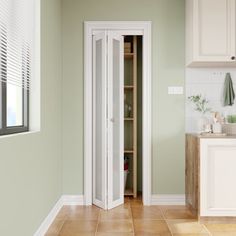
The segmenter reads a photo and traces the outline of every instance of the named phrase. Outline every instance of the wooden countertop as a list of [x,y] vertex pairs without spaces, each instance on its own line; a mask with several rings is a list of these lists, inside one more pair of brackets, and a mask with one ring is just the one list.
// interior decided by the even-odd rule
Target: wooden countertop
[[205,134],[201,135],[203,134],[193,133],[186,133],[186,135],[190,135],[201,139],[204,138],[210,139],[208,138],[217,139],[215,138],[220,139],[236,139],[236,135],[227,135],[211,134]]

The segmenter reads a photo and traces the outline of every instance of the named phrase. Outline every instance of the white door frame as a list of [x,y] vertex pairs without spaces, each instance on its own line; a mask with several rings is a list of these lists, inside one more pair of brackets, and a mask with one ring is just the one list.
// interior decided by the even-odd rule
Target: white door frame
[[143,102],[142,100],[143,109],[142,114],[143,118],[142,131],[143,135],[142,140],[143,147],[142,154],[142,175],[143,181],[142,185],[143,197],[143,205],[151,205],[151,154],[151,100],[151,87],[152,83],[151,70],[151,21],[88,21],[84,23],[84,205],[92,205],[92,132],[92,68],[92,37],[95,32],[102,30],[113,30],[119,32],[123,35],[143,35],[143,74],[142,78],[143,84]]

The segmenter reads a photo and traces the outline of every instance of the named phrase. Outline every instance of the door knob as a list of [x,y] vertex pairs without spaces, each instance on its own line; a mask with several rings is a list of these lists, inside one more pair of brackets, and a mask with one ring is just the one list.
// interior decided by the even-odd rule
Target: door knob
[[114,123],[115,121],[115,119],[114,118],[110,118],[110,122]]
[[235,56],[233,56],[232,55],[231,60],[235,60]]

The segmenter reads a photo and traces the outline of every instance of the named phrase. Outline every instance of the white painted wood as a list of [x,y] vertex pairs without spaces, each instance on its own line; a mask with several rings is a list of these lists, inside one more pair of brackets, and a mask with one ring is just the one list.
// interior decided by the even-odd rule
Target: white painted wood
[[236,12],[235,0],[186,0],[186,50],[187,56],[186,54],[187,65],[190,66],[214,65],[214,63],[224,65],[229,65],[231,64],[236,65],[235,58],[233,61],[231,57],[236,55],[236,50],[235,52],[236,44],[235,29],[236,25],[235,18],[235,10]]
[[33,76],[33,78],[30,85],[31,87],[30,97],[29,112],[29,130],[33,132],[35,132],[40,131],[41,127],[41,74],[41,16],[40,18],[41,10],[41,2],[40,0],[36,0],[35,3],[35,26],[34,31],[35,29],[35,45],[34,58],[35,62],[33,63],[32,64],[32,70],[31,72]]
[[124,100],[123,90],[124,82],[124,37],[117,33],[113,31],[108,31],[108,48],[107,52],[108,56],[108,67],[107,65],[108,73],[108,103],[107,101],[108,107],[108,166],[108,190],[108,209],[111,209],[120,205],[124,203],[124,159],[123,155],[124,145],[124,120],[123,122]]
[[185,205],[185,195],[179,194],[155,194],[157,195],[152,195],[151,201],[151,205]]
[[63,204],[63,206],[67,206],[70,205],[68,206],[80,205],[84,205],[84,196],[82,195],[62,195],[61,199]]
[[201,181],[200,186],[200,216],[236,216],[236,189],[235,187],[236,173],[235,169],[236,165],[236,139],[228,139],[201,139],[200,144],[200,177]]
[[49,228],[53,222],[59,212],[64,205],[72,205],[70,206],[77,205],[83,205],[84,203],[84,199],[83,195],[62,195],[61,197],[56,203],[52,209],[43,221],[36,232],[35,231],[34,236],[44,236],[47,232]]
[[48,230],[50,226],[54,220],[61,209],[63,205],[63,203],[62,198],[60,198],[52,209],[47,216],[43,221],[36,232],[35,231],[34,236],[44,236]]
[[107,34],[105,31],[93,36],[93,92],[91,97],[93,98],[93,120],[92,139],[93,141],[91,146],[93,151],[93,204],[104,209],[107,209],[107,151],[108,147],[107,140]]
[[85,205],[92,205],[92,147],[92,127],[93,121],[92,116],[93,118],[92,105],[92,50],[92,28],[85,25],[84,30],[84,87],[84,187]]
[[144,205],[151,205],[151,106],[152,102],[151,87],[151,21],[119,21],[109,22],[99,21],[97,22],[84,22],[84,30],[85,36],[84,41],[84,61],[85,59],[84,68],[84,185],[85,205],[92,205],[92,154],[91,150],[92,142],[92,99],[91,101],[92,93],[92,39],[93,31],[98,30],[120,30],[126,33],[121,35],[135,35],[135,32],[142,31],[143,39],[143,163],[143,201]]
[[152,179],[151,181],[152,173],[152,169],[151,162],[152,154],[151,152],[152,148],[151,146],[152,142],[151,138],[152,118],[151,120],[152,114],[152,109],[151,111],[152,103],[152,76],[151,72],[152,60],[151,61],[152,56],[151,51],[152,53],[151,27],[151,23],[146,23],[143,27],[143,72],[142,89],[143,95],[142,100],[143,98],[142,105],[143,110],[142,113],[142,146],[142,175],[143,181],[142,185],[143,187],[142,191],[143,195],[143,205],[151,205],[151,189]]
[[[129,35],[131,31],[131,30],[123,30],[113,29],[112,31],[116,33],[116,34],[123,35]],[[138,35],[143,35],[143,30],[132,30],[132,33],[133,36]],[[105,30],[93,30],[93,35],[95,35],[104,31]]]

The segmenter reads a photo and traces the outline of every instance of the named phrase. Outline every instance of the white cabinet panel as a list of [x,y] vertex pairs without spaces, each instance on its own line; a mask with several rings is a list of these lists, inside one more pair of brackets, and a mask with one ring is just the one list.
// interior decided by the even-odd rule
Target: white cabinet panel
[[200,212],[201,216],[236,216],[236,151],[236,139],[201,139],[200,148],[201,153],[200,156],[200,180],[201,178],[200,187]]
[[187,61],[187,65],[191,66],[202,65],[211,65],[215,63],[215,65],[224,64],[230,65],[235,65],[235,43],[236,45],[235,38],[235,0],[186,0],[186,21]]

